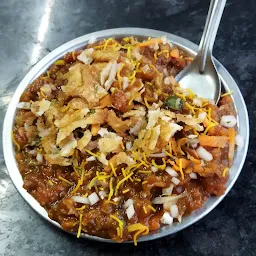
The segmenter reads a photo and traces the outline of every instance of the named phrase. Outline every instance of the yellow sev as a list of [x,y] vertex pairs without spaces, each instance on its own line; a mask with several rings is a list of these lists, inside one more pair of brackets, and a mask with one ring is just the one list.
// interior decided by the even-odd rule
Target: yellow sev
[[112,171],[113,174],[116,178],[117,176],[116,171],[113,165],[113,163],[110,163],[110,164]]
[[229,171],[229,168],[226,168],[223,170],[222,177],[225,177],[227,172]]
[[117,229],[117,233],[120,238],[124,237],[123,236],[123,228],[124,224],[123,221],[122,221],[117,217],[113,215],[110,215],[110,217],[116,221],[117,221],[118,225],[119,225],[119,229]]
[[78,181],[77,185],[76,186],[71,192],[71,194],[73,194],[77,192],[77,191],[83,183],[84,173],[84,169],[82,169],[82,173],[79,180]]
[[113,187],[113,177],[110,178],[109,189],[110,191],[108,197],[108,201],[110,201],[112,196],[113,196],[114,192]]
[[115,195],[117,195],[119,187],[120,187],[123,182],[129,179],[129,176],[130,178],[133,174],[133,172],[132,172],[129,174],[117,183],[115,191]]
[[156,164],[154,158],[152,161],[153,166],[154,166],[159,169],[162,170],[164,170],[166,167],[166,162],[164,158],[162,158],[163,164],[162,165],[158,165]]
[[79,238],[81,233],[82,225],[82,216],[84,215],[80,214],[79,219],[79,225],[77,234],[77,238]]
[[137,247],[137,237],[140,235],[147,235],[149,232],[149,228],[140,223],[136,223],[136,224],[129,225],[127,229],[128,229],[128,232],[133,232],[138,231],[134,234],[133,238],[135,247],[136,245]]
[[180,157],[179,162],[179,172],[180,170],[182,180],[184,180],[184,173],[182,169],[182,160]]
[[66,183],[70,185],[72,185],[74,184],[61,176],[58,176],[59,179]]

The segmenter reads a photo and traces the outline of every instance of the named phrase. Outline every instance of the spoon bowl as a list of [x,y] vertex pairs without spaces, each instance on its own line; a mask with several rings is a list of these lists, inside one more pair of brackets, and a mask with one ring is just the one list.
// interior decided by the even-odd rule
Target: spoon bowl
[[205,98],[212,100],[216,103],[219,101],[221,90],[221,83],[214,63],[212,57],[212,50],[215,39],[221,18],[225,6],[226,0],[211,0],[207,17],[205,26],[202,37],[200,43],[198,52],[196,58],[182,71],[175,77],[177,82],[178,82],[182,88],[189,88],[199,96]]
[[215,102],[219,101],[221,90],[221,82],[219,77],[214,63],[210,55],[207,60],[206,68],[204,73],[200,73],[198,68],[200,64],[200,60],[201,56],[197,55],[193,62],[177,75],[176,78],[182,88],[189,88],[196,94],[205,98],[214,100]]

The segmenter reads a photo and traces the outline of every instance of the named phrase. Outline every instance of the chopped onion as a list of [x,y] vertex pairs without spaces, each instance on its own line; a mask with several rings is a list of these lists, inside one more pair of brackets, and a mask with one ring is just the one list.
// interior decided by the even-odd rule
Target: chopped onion
[[193,100],[193,105],[195,105],[199,107],[202,107],[202,100],[200,98],[196,98],[196,96]]
[[172,204],[174,205],[171,205],[170,209],[170,213],[173,218],[177,218],[178,216],[178,206],[176,204]]
[[122,78],[123,84],[123,90],[126,90],[127,89],[129,85],[129,81],[128,77],[124,77]]
[[201,122],[203,122],[207,115],[207,113],[205,112],[203,112],[198,115],[198,120]]
[[86,161],[95,161],[96,159],[96,157],[95,156],[91,156],[87,158],[86,157]]
[[133,204],[133,200],[132,199],[128,199],[123,205],[123,208],[126,209],[132,204]]
[[72,198],[74,202],[85,204],[90,204],[90,202],[88,198],[86,197],[77,196],[73,196]]
[[241,135],[237,134],[235,137],[235,143],[238,147],[238,150],[241,150],[244,146],[244,139]]
[[38,152],[36,158],[38,162],[42,163],[43,161],[43,155],[39,153]]
[[28,153],[32,155],[36,155],[37,152],[36,149],[32,149],[34,150],[30,150]]
[[151,166],[151,171],[154,173],[158,171],[158,168],[154,166]]
[[198,144],[199,143],[193,143],[189,145],[193,148],[197,148]]
[[197,174],[193,172],[192,171],[189,175],[191,179],[197,179]]
[[235,117],[236,116],[230,115],[224,115],[226,116],[222,116],[220,122],[220,123],[222,126],[230,128],[230,127],[234,127],[236,125],[237,121]]
[[17,108],[22,109],[30,109],[31,105],[31,103],[29,102],[20,102],[17,104]]
[[150,154],[150,157],[160,158],[168,156],[164,153],[157,153],[155,154]]
[[148,64],[144,65],[141,69],[144,73],[147,73],[150,69],[148,65],[146,65]]
[[187,136],[189,139],[194,139],[198,137],[198,135],[192,134],[191,134]]
[[206,149],[201,146],[199,146],[196,150],[197,153],[200,158],[206,161],[211,161],[213,158],[212,154],[206,150]]
[[165,170],[170,176],[174,177],[178,177],[179,176],[177,172],[172,168],[168,166],[165,168]]
[[102,200],[107,196],[107,193],[103,190],[101,191],[99,191],[99,195]]
[[167,77],[169,76],[168,72],[166,68],[164,68],[163,71],[164,76]]
[[178,194],[182,193],[183,188],[180,186],[176,188],[176,190]]
[[134,216],[135,212],[134,205],[132,204],[130,204],[128,208],[127,207],[126,212],[128,219],[130,219]]
[[127,143],[126,141],[126,149],[129,150],[132,148],[132,144],[129,140]]
[[162,195],[171,195],[173,190],[174,186],[172,183],[168,188],[163,188],[162,191]]
[[177,219],[178,219],[179,223],[181,223],[182,219],[182,215],[179,215]]
[[120,201],[120,197],[117,197],[113,198],[113,201],[116,202]]
[[93,205],[99,201],[99,198],[96,192],[94,192],[88,196],[89,202],[90,200],[90,205]]
[[183,193],[179,195],[163,196],[157,197],[152,200],[152,203],[155,204],[163,204],[169,202],[175,201],[179,199],[187,196],[187,192],[185,190]]
[[180,182],[180,180],[175,177],[172,177],[171,181],[176,185],[178,185]]
[[163,224],[172,225],[173,221],[173,216],[172,218],[168,212],[165,212],[162,217],[161,220],[161,221]]
[[166,76],[168,77],[164,78],[164,84],[166,85],[170,85],[172,81],[172,80],[170,76]]

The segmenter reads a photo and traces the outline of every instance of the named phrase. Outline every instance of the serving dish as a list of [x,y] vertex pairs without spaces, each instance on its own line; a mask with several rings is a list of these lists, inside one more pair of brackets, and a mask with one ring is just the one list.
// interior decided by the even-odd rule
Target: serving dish
[[[83,36],[69,42],[61,46],[49,54],[43,59],[35,65],[22,81],[15,92],[8,108],[4,122],[3,137],[4,156],[11,179],[19,192],[35,211],[59,228],[59,224],[48,218],[47,213],[39,204],[23,187],[23,181],[16,163],[13,146],[10,134],[12,130],[16,108],[22,93],[29,84],[41,74],[45,72],[50,65],[55,61],[60,58],[66,53],[82,47],[87,44],[88,40],[93,36],[97,38],[97,40],[110,37],[121,37],[134,35],[139,38],[149,37],[159,37],[164,35],[175,45],[187,52],[192,56],[195,56],[197,48],[196,45],[186,40],[168,33],[153,30],[136,28],[121,28],[115,29],[101,31]],[[232,95],[238,115],[238,120],[239,134],[243,137],[245,142],[243,150],[236,152],[234,162],[230,171],[230,177],[227,184],[227,188],[225,194],[220,197],[211,197],[202,208],[194,212],[189,216],[184,219],[182,223],[175,223],[172,227],[167,226],[162,228],[157,232],[141,238],[138,241],[144,241],[158,238],[177,232],[192,224],[203,217],[208,213],[221,201],[231,188],[238,177],[243,165],[247,152],[249,136],[249,126],[247,110],[243,99],[238,87],[233,79],[226,69],[215,59],[215,64],[219,73],[224,89],[224,91],[233,91]],[[84,234],[81,237],[86,237],[97,241],[112,242],[112,240],[105,239]]]

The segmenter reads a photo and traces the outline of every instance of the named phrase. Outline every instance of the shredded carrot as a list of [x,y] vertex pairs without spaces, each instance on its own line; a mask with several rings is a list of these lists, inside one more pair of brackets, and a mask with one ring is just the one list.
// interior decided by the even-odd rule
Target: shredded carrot
[[229,140],[229,138],[225,136],[213,136],[203,135],[199,135],[198,139],[201,146],[216,147],[224,148],[226,144]]
[[136,47],[144,47],[152,45],[157,43],[158,44],[162,43],[162,39],[160,38],[153,38],[149,40],[141,43],[136,44]]
[[228,133],[229,131],[229,144],[230,142],[229,149],[228,157],[229,161],[229,166],[231,166],[233,161],[234,156],[235,142],[235,137],[236,133],[234,128],[229,128]]
[[172,166],[174,170],[179,171],[179,166],[177,166],[174,162],[169,159],[168,161]]

